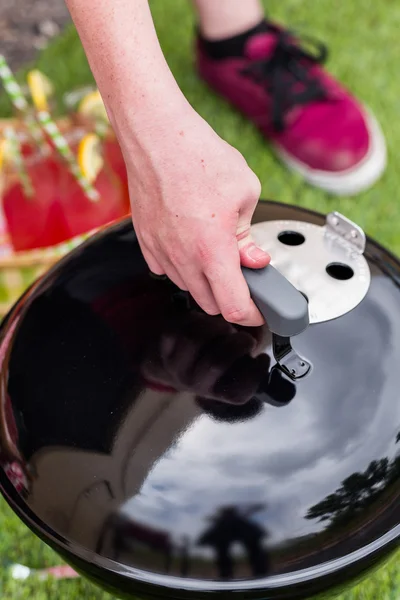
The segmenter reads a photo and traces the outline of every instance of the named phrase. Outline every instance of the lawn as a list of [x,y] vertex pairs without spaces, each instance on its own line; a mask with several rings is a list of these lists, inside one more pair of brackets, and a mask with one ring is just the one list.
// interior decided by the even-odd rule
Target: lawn
[[[174,74],[191,103],[225,139],[241,151],[262,182],[264,197],[295,204],[325,212],[339,210],[361,225],[368,233],[400,255],[400,234],[398,228],[400,221],[400,174],[396,156],[400,141],[400,86],[398,38],[400,27],[400,3],[396,0],[383,0],[376,2],[369,0],[319,0],[315,3],[301,0],[269,0],[265,3],[272,16],[325,41],[330,48],[329,69],[370,106],[380,121],[387,138],[389,153],[389,166],[382,180],[372,189],[355,198],[334,198],[305,184],[296,176],[289,174],[273,157],[261,136],[225,103],[211,94],[197,78],[192,68],[191,44],[194,23],[188,0],[152,0],[152,7],[162,45]],[[0,575],[0,591],[2,600],[32,598],[39,600],[49,598],[97,600],[111,598],[82,580],[44,583],[33,580],[22,583],[13,581],[8,574],[6,564],[12,562],[19,562],[35,568],[58,563],[58,558],[23,527],[2,500],[0,503],[0,555],[4,568]],[[92,81],[87,62],[75,31],[71,28],[44,51],[37,61],[38,67],[54,80],[59,94]],[[341,600],[388,600],[400,597],[400,569],[395,556],[389,564],[354,589],[341,596]],[[9,109],[7,101],[0,97],[0,117],[5,115]]]

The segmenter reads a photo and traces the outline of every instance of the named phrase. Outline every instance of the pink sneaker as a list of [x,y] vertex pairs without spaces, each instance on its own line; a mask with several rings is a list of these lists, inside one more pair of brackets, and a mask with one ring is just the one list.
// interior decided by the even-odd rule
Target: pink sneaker
[[379,125],[373,115],[367,110],[320,66],[326,56],[325,46],[314,43],[317,50],[316,56],[303,49],[290,33],[277,26],[271,25],[266,33],[255,34],[248,39],[243,57],[213,58],[207,55],[199,39],[197,45],[197,65],[200,76],[216,91],[252,120],[269,140],[277,154],[289,168],[299,173],[311,184],[338,195],[350,195],[358,193],[375,183],[384,171],[387,157],[385,140]]

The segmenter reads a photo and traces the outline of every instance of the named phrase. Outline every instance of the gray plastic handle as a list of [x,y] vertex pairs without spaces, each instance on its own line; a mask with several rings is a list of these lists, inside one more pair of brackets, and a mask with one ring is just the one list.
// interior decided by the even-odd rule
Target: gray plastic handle
[[309,326],[309,313],[307,300],[283,275],[269,264],[268,266],[262,269],[251,269],[242,267],[242,271],[249,287],[252,299],[264,317],[271,332],[283,337],[290,337],[299,334]]

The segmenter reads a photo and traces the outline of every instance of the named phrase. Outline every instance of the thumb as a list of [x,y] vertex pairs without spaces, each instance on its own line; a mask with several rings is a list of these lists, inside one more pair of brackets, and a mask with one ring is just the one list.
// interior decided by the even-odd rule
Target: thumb
[[261,248],[257,246],[252,236],[250,227],[252,214],[240,215],[236,235],[237,238],[240,256],[241,265],[245,267],[257,269],[267,266],[270,262],[270,255]]

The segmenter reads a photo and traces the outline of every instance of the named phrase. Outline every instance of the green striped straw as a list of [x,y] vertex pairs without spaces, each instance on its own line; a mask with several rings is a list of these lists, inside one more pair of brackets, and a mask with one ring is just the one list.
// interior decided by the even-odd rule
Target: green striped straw
[[18,137],[12,127],[6,127],[4,130],[4,136],[10,143],[12,150],[12,155],[16,170],[21,182],[25,195],[29,197],[33,197],[34,191],[32,183],[29,175],[26,169]]
[[87,196],[92,201],[99,201],[99,193],[95,188],[84,176],[76,160],[74,155],[69,146],[67,141],[60,131],[57,125],[53,120],[48,111],[38,111],[37,116],[39,122],[54,144],[62,157],[66,162],[71,172]]
[[33,139],[34,139],[43,153],[49,153],[50,148],[45,139],[40,127],[33,116],[30,112],[29,106],[18,83],[6,62],[4,55],[0,54],[0,79],[14,107],[24,115],[25,121]]

